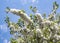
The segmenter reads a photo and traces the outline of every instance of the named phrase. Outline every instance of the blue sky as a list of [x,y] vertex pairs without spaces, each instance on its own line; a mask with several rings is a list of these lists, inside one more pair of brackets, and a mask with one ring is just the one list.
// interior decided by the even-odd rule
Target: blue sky
[[[14,15],[11,13],[7,14],[5,11],[6,7],[14,8],[19,9],[24,9],[28,15],[31,13],[31,12],[29,8],[29,6],[32,6],[30,5],[35,6],[36,6],[39,12],[39,13],[43,14],[44,13],[48,14],[46,15],[50,14],[51,10],[52,10],[53,2],[56,1],[57,1],[57,2],[59,5],[60,6],[60,0],[0,0],[0,43],[10,43],[9,40],[11,36],[9,32],[9,28],[7,28],[7,25],[4,20],[6,19],[4,18],[8,15],[9,16],[11,21],[13,22],[17,22],[17,21],[19,17],[19,16]],[[59,14],[60,10],[60,7],[59,7],[57,11]]]

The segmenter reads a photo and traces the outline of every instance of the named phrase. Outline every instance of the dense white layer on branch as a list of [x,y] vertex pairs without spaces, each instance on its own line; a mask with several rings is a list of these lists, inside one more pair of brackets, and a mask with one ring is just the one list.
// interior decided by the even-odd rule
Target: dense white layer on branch
[[40,13],[37,13],[35,14],[39,22],[42,22],[43,20],[43,18]]
[[6,9],[6,12],[10,12],[19,16],[26,22],[28,23],[32,23],[33,22],[30,18],[30,16],[29,18],[27,14],[22,12],[21,10],[15,9],[9,9],[11,10]]
[[50,26],[52,22],[53,21],[45,20],[47,21],[43,21],[42,24],[45,26]]

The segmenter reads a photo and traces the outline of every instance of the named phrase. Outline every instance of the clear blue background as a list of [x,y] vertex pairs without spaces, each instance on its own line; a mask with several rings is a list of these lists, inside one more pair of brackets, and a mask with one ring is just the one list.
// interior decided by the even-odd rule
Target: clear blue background
[[46,15],[50,14],[50,13],[52,10],[53,2],[56,1],[57,1],[58,5],[59,3],[59,9],[58,7],[57,13],[59,13],[60,11],[60,0],[0,0],[0,43],[8,43],[10,38],[11,37],[9,32],[9,28],[7,28],[7,25],[4,20],[6,19],[4,18],[8,15],[9,16],[11,21],[13,22],[17,22],[17,21],[19,17],[19,16],[14,15],[11,13],[7,14],[5,11],[6,7],[14,8],[19,9],[24,9],[28,15],[31,13],[31,12],[29,8],[29,6],[32,6],[30,5],[35,6],[36,6],[39,12],[39,13],[43,14],[44,13],[48,14]]

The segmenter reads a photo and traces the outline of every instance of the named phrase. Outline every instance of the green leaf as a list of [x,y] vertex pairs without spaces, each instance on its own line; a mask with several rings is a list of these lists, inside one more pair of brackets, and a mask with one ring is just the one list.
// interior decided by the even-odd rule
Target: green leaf
[[10,21],[8,16],[6,16],[5,22],[8,23]]
[[43,14],[44,19],[46,19],[46,13]]
[[20,10],[24,13],[26,12],[24,10]]
[[37,8],[35,6],[32,10],[33,13],[36,13],[37,12]]
[[18,43],[15,39],[11,38],[10,40],[12,41],[9,42],[14,43]]
[[30,9],[32,9],[32,6],[30,6]]

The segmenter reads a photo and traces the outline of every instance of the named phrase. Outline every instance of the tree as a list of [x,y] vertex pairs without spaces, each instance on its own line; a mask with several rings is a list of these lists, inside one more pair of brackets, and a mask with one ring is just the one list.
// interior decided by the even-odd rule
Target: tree
[[[56,11],[58,9],[58,4],[56,2],[53,3],[53,9],[52,11],[51,14],[49,14],[49,16],[46,18],[46,17],[44,17],[45,16],[47,15],[45,13],[43,17],[41,15],[41,14],[36,12],[37,9],[36,9],[36,7],[33,8],[31,5],[30,8],[34,12],[35,15],[32,14],[30,14],[30,17],[28,17],[28,15],[25,12],[24,10],[18,10],[18,9],[11,9],[7,7],[6,12],[8,13],[8,12],[10,12],[21,17],[19,18],[17,23],[14,23],[9,20],[9,17],[6,18],[6,20],[5,20],[8,25],[9,28],[10,28],[10,33],[13,37],[11,38],[11,43],[60,43],[60,20],[59,20],[60,18],[56,20],[56,18],[54,17],[57,14]],[[59,24],[58,21],[59,21]],[[59,16],[60,17],[60,16]],[[44,18],[43,18],[44,17]],[[48,19],[47,19],[48,18]]]

